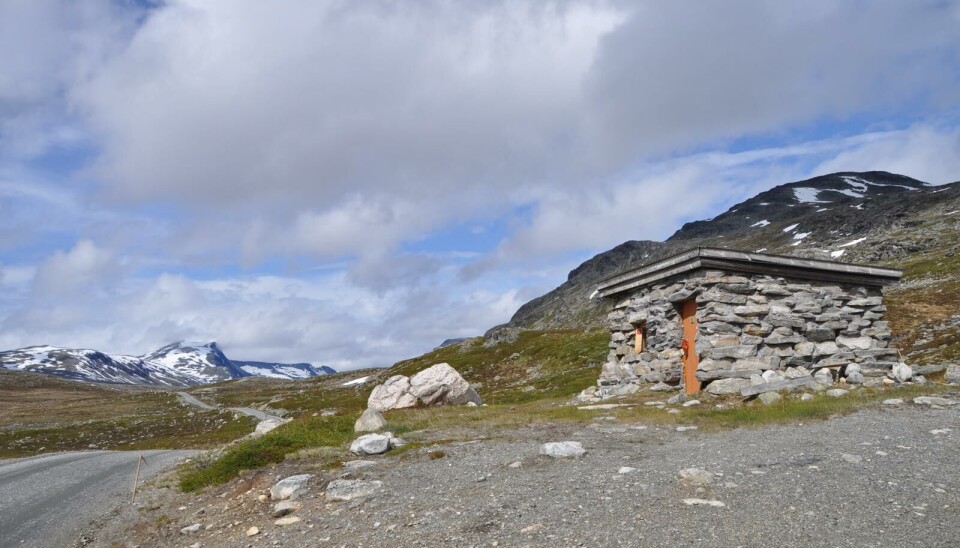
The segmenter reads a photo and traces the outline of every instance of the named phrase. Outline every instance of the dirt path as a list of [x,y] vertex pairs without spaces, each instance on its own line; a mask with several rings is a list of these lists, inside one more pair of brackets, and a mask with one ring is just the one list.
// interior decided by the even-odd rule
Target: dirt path
[[[271,420],[273,419],[282,420],[281,417],[259,410],[247,407],[230,407],[226,409],[250,416],[260,421]],[[177,392],[177,394],[184,403],[198,407],[205,410],[214,410],[219,409],[218,407],[208,404],[185,392]]]

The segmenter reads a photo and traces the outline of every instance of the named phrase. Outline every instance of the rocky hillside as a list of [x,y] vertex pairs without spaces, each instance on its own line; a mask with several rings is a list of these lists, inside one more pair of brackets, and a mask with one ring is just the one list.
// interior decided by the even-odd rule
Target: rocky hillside
[[[699,246],[717,247],[906,268],[905,283],[891,291],[891,300],[917,308],[917,301],[931,301],[936,313],[925,317],[922,311],[902,309],[904,318],[890,317],[895,326],[903,328],[896,334],[911,350],[915,339],[944,345],[944,330],[939,325],[960,313],[960,286],[955,297],[941,286],[960,279],[955,270],[943,267],[943,261],[951,262],[960,247],[960,182],[936,187],[905,176],[882,172],[842,172],[781,185],[736,205],[713,219],[688,223],[664,242],[628,241],[583,263],[569,274],[567,281],[556,289],[522,306],[506,326],[533,329],[548,329],[599,326],[609,304],[590,297],[598,282],[615,274]],[[898,298],[904,290],[910,299]],[[925,290],[918,295],[917,283]]]
[[292,364],[234,361],[227,358],[215,342],[203,343],[177,342],[141,356],[111,355],[96,350],[59,348],[50,346],[35,346],[0,352],[0,368],[48,374],[73,380],[102,383],[167,386],[192,386],[251,376],[290,379],[296,379],[332,373],[332,369],[325,366],[316,367],[310,364]]

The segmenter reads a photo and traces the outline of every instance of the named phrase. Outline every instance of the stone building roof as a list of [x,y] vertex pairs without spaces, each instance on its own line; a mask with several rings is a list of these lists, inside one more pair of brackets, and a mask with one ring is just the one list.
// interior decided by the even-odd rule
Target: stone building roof
[[599,283],[597,289],[597,297],[609,297],[653,283],[663,279],[703,268],[712,268],[787,277],[796,279],[858,284],[870,286],[882,286],[896,283],[902,277],[902,271],[894,269],[829,261],[711,248],[698,247],[651,264],[618,274]]

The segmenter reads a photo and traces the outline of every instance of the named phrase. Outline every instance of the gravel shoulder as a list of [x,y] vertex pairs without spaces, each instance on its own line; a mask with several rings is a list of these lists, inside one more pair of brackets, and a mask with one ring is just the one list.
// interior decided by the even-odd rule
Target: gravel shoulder
[[[0,538],[0,547],[13,546],[28,547],[70,546],[78,537],[82,529],[92,520],[113,506],[129,501],[137,464],[137,452],[90,451],[63,453],[0,462]],[[184,458],[193,455],[196,451],[144,451],[145,464],[141,469],[141,480],[147,480]]]
[[[397,546],[420,545],[495,546],[755,546],[777,544],[788,546],[957,546],[960,536],[960,405],[939,409],[909,405],[867,410],[825,421],[717,432],[679,431],[671,427],[629,423],[601,415],[587,425],[543,424],[500,433],[496,438],[419,447],[398,455],[367,457],[377,464],[357,470],[323,471],[302,460],[251,473],[218,488],[187,496],[163,487],[147,492],[140,509],[131,508],[98,523],[92,544],[238,546]],[[300,521],[283,527],[274,524],[271,501],[258,500],[279,478],[302,473],[313,474],[296,515]],[[341,478],[383,482],[376,494],[346,502],[328,502],[323,494],[328,481]],[[576,440],[588,451],[582,458],[558,459],[537,455],[542,442]],[[713,474],[710,482],[699,486],[679,479],[679,470],[696,466]],[[181,528],[200,523],[196,533],[180,533]],[[431,460],[427,452],[439,449],[446,455]],[[252,525],[260,530],[254,537],[244,535]],[[449,433],[436,432],[436,439],[450,439]]]

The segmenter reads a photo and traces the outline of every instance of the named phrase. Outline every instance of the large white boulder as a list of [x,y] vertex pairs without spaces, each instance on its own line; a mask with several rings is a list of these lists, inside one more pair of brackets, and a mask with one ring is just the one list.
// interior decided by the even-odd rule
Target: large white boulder
[[478,394],[460,374],[447,363],[441,363],[432,366],[414,375],[410,380],[411,393],[426,405],[462,405],[471,402],[479,405],[483,403]]
[[371,393],[368,399],[368,408],[381,412],[387,411],[392,409],[407,408],[416,406],[418,397],[411,393],[411,383],[408,377],[401,375],[395,375],[386,380],[383,384],[376,386]]

